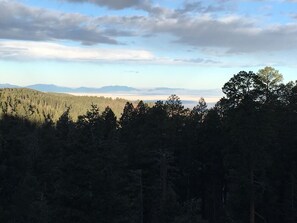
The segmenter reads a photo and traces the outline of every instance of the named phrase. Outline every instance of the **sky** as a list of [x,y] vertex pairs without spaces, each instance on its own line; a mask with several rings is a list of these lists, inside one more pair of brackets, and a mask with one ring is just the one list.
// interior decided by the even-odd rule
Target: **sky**
[[203,0],[78,0],[0,0],[0,83],[8,83],[23,86],[34,84],[53,84],[71,87],[99,87],[109,85],[123,85],[140,88],[166,87],[196,89],[219,89],[235,74],[242,70],[255,72],[266,66],[273,66],[283,74],[285,82],[297,79],[297,0]]

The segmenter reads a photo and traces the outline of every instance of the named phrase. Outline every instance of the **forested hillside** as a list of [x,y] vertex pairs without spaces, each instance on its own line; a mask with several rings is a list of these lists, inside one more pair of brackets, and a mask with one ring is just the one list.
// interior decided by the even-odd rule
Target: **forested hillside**
[[5,89],[0,89],[0,115],[5,114],[19,117],[20,118],[25,118],[29,120],[39,122],[43,122],[49,118],[55,121],[70,107],[70,117],[75,120],[76,120],[79,115],[85,114],[87,110],[92,104],[96,104],[101,112],[108,106],[113,110],[117,117],[119,117],[127,101],[123,99],[114,99],[102,97],[80,96],[74,96],[66,94],[52,93],[45,93],[37,91],[24,88],[7,88]]
[[267,67],[256,73],[242,71],[232,77],[222,88],[225,95],[214,108],[208,109],[203,99],[191,110],[185,109],[177,95],[170,96],[166,102],[157,102],[151,108],[142,102],[135,106],[127,101],[118,122],[111,108],[99,111],[96,105],[88,106],[88,111],[74,120],[70,116],[71,110],[66,110],[55,123],[48,118],[41,125],[10,115],[4,115],[0,122],[0,222],[35,223],[92,223],[96,222],[105,223],[253,223],[267,222],[272,223],[284,222],[289,223],[297,222],[297,82],[282,83],[282,77],[274,68]]

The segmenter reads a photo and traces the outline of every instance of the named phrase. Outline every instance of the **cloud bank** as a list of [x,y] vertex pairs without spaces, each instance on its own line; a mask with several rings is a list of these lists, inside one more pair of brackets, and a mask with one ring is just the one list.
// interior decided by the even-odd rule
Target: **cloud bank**
[[112,61],[150,61],[155,59],[154,55],[150,52],[142,50],[135,50],[119,49],[115,50],[111,49],[94,48],[87,48],[67,46],[62,45],[54,43],[40,42],[16,41],[2,41],[0,44],[0,59],[20,59],[18,60],[35,59],[55,60],[74,61],[96,62],[105,61],[105,62]]
[[[226,56],[239,54],[246,55],[254,55],[265,52],[273,53],[297,50],[297,20],[285,23],[276,23],[262,24],[257,16],[239,15],[232,11],[234,1],[211,1],[214,5],[208,4],[203,1],[185,1],[179,8],[171,8],[153,4],[151,1],[129,0],[56,0],[80,4],[89,3],[115,10],[130,8],[138,9],[147,12],[136,15],[108,14],[97,16],[91,16],[78,13],[64,12],[24,5],[13,0],[0,0],[0,20],[1,58],[12,58],[14,54],[21,58],[27,56],[31,58],[38,57],[33,53],[38,51],[39,57],[60,58],[58,54],[50,55],[54,48],[56,52],[76,52],[73,60],[91,60],[95,58],[102,61],[104,54],[110,61],[112,57],[116,60],[125,60],[125,52],[128,59],[145,60],[155,57],[150,51],[135,51],[131,50],[123,52],[120,48],[129,44],[135,48],[147,48],[138,45],[137,41],[148,42],[153,38],[159,38],[165,44],[169,44],[161,37],[170,36],[170,44],[174,44],[178,47],[188,47],[204,53],[212,50],[221,52],[220,55],[211,56],[201,59],[201,55],[183,58],[164,59],[165,63],[172,63],[219,64],[218,57],[222,55]],[[98,45],[116,45],[119,49],[110,54],[109,52],[98,51]],[[62,41],[70,41],[81,45],[81,47],[71,48],[61,45]],[[41,47],[46,47],[43,49],[48,55],[41,55]],[[84,46],[94,45],[93,50]],[[115,58],[117,53],[120,59]],[[53,45],[55,41],[58,45]],[[19,43],[14,42],[17,39]]]
[[42,41],[61,40],[68,40],[81,42],[83,44],[94,44],[98,43],[113,44],[118,44],[117,40],[109,36],[100,28],[100,23],[97,19],[95,24],[92,18],[76,13],[65,13],[56,11],[30,7],[21,4],[13,1],[0,1],[0,38],[3,39],[26,40]]

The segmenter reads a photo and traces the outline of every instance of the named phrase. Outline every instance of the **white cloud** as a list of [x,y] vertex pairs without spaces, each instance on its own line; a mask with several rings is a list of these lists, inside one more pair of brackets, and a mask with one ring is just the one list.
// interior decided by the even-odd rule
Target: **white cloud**
[[55,43],[39,42],[17,41],[0,41],[0,59],[13,59],[26,60],[39,59],[54,60],[77,61],[85,61],[90,62],[107,61],[148,61],[156,59],[151,52],[143,50],[112,49],[106,49],[95,47],[90,48],[88,47],[79,47],[67,46]]
[[207,58],[205,59],[201,58],[185,59],[181,58],[175,59],[167,57],[157,57],[152,52],[145,50],[117,49],[111,49],[95,47],[77,46],[66,46],[61,44],[45,42],[23,41],[0,41],[0,60],[21,60],[25,61],[34,60],[49,60],[64,61],[87,62],[121,62],[146,63],[155,64],[178,65],[186,65],[212,66],[213,64],[222,65],[219,61],[215,61]]

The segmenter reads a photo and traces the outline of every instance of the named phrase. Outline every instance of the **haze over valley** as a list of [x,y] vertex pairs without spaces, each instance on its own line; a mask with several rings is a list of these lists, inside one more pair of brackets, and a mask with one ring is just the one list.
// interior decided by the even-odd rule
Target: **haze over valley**
[[91,88],[85,87],[73,88],[53,85],[41,84],[32,85],[26,86],[20,86],[8,84],[0,84],[0,88],[27,88],[44,92],[65,93],[77,96],[93,96],[113,98],[113,99],[120,98],[125,99],[129,101],[136,101],[141,100],[152,103],[159,100],[166,101],[170,95],[174,94],[179,96],[183,103],[186,107],[193,108],[198,102],[201,97],[205,99],[209,106],[213,106],[221,98],[223,94],[220,89],[213,89],[197,90],[177,88],[169,88],[161,87],[163,88],[142,89],[125,86],[105,86],[98,88]]

